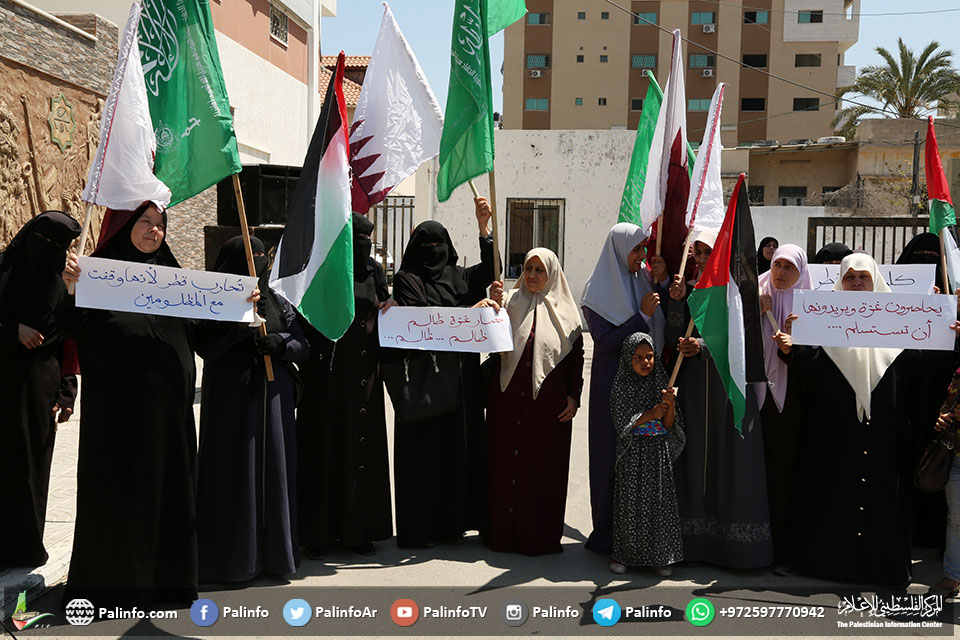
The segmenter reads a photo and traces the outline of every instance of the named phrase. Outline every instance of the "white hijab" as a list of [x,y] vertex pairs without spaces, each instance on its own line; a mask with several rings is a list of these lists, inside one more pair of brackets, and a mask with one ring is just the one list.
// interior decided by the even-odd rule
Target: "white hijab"
[[[871,394],[889,367],[899,355],[903,349],[887,348],[825,347],[822,348],[836,365],[855,394],[859,419],[871,419]],[[875,260],[866,253],[853,253],[843,259],[840,266],[840,276],[834,286],[833,291],[841,291],[843,276],[851,269],[858,271],[869,271],[872,275],[875,293],[890,293],[891,290],[878,270]]]
[[[609,232],[593,272],[585,287],[581,300],[582,306],[587,307],[615,326],[620,326],[639,313],[641,300],[652,288],[646,272],[630,273],[628,265],[628,255],[635,246],[647,240],[649,232],[631,223],[617,223]],[[654,339],[658,354],[664,345],[664,329],[665,321],[662,309],[658,306],[651,319],[650,333]]]
[[500,385],[502,392],[506,390],[519,364],[536,318],[532,364],[532,379],[533,397],[536,399],[543,381],[556,366],[571,350],[573,344],[581,334],[582,329],[579,311],[555,253],[545,248],[534,248],[525,255],[524,266],[535,256],[543,262],[547,272],[547,281],[543,289],[536,293],[529,292],[522,274],[508,294],[505,303],[513,331],[514,350],[501,355]]

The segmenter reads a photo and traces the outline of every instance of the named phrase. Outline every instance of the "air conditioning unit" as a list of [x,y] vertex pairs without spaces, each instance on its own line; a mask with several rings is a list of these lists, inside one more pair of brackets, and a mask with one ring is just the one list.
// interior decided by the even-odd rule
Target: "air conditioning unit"
[[716,33],[716,24],[710,23],[712,24],[702,24],[702,32],[706,34],[712,33]]
[[701,70],[701,77],[707,78],[712,77],[714,77],[716,71],[712,68],[705,68]]
[[842,143],[846,142],[846,138],[843,136],[827,136],[818,138],[817,143],[820,144],[825,144]]
[[543,74],[542,70],[534,69],[529,71],[529,77],[534,78],[541,78]]

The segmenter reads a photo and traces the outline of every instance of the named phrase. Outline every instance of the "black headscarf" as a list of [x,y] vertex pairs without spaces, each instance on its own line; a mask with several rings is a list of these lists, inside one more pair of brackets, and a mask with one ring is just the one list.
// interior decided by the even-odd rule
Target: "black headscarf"
[[[157,250],[151,253],[142,252],[134,245],[130,237],[133,228],[136,223],[152,203],[147,201],[134,211],[113,211],[113,217],[125,220],[122,224],[117,223],[117,231],[102,239],[92,256],[138,263],[159,265],[180,268],[180,265],[167,244],[165,234],[160,246]],[[165,230],[167,222],[167,215],[165,211],[162,213]]]
[[[467,283],[457,269],[458,254],[452,244],[449,234],[443,225],[435,221],[425,221],[415,228],[408,243],[399,270],[414,274],[422,280],[428,304],[435,306],[457,306],[460,300],[468,291]],[[426,246],[430,243],[441,243],[436,246]]]
[[824,264],[830,262],[840,263],[844,257],[853,253],[845,244],[837,242],[827,244],[818,251],[811,263],[814,264]]
[[65,292],[65,286],[60,276],[65,264],[66,253],[71,243],[81,232],[81,225],[70,216],[60,211],[46,211],[27,222],[0,256],[0,317],[9,318],[32,328],[49,338],[55,329],[55,311]]
[[936,266],[935,285],[942,286],[942,275],[940,247],[940,240],[938,235],[928,232],[917,235],[906,245],[897,260],[895,264],[932,264]]
[[778,240],[773,237],[764,237],[758,245],[757,256],[758,276],[770,270],[771,261],[766,259],[763,254],[764,247],[771,243],[775,243],[779,246]]
[[[261,294],[261,299],[258,305],[258,312],[265,318],[268,333],[278,333],[286,330],[286,319],[283,307],[277,295],[269,286],[269,258],[265,255],[257,256],[253,258],[257,275],[259,279],[258,284]],[[235,236],[224,243],[214,263],[213,271],[248,276],[249,272],[244,243],[242,236]],[[251,236],[250,240],[252,252],[265,254],[265,247],[261,239]]]
[[377,280],[376,273],[371,256],[372,242],[370,235],[374,228],[374,223],[364,215],[353,213],[353,249],[354,291],[355,303],[358,310],[363,307],[368,308],[377,304]]

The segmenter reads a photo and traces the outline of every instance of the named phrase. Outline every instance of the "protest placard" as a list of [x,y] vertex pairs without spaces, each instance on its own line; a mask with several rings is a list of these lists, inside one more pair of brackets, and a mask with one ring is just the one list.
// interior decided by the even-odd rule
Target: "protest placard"
[[[895,265],[878,265],[879,272],[888,284],[894,293],[933,293],[935,284],[936,266],[932,264],[913,264]],[[840,264],[811,264],[807,266],[812,282],[811,290],[826,291],[832,290],[839,277]]]
[[82,307],[206,320],[249,322],[253,321],[253,305],[247,301],[257,285],[257,277],[192,270],[90,257],[79,257],[81,273],[76,289],[76,305]]
[[953,350],[956,335],[949,325],[956,321],[956,297],[946,295],[835,291],[817,291],[799,290],[795,293],[793,313],[799,317],[793,324],[792,335],[794,344],[843,347],[878,347],[932,350]]
[[484,353],[513,351],[512,330],[508,314],[502,309],[498,314],[491,308],[399,307],[393,307],[378,319],[380,346],[408,349]]

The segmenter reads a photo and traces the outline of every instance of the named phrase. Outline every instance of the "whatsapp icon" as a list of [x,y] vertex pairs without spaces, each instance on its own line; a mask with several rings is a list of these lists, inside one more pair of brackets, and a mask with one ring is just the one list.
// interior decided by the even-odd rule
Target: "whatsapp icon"
[[709,625],[713,620],[715,616],[715,608],[711,601],[705,598],[695,598],[688,603],[686,610],[686,618],[690,624],[699,627]]

